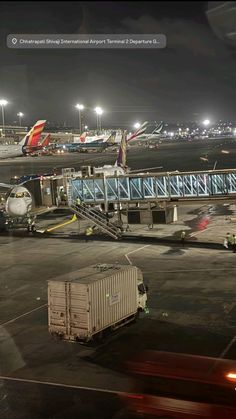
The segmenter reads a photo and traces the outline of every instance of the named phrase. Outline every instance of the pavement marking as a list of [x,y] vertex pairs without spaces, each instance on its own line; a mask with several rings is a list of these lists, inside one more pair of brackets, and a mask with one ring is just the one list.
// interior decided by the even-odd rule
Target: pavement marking
[[91,391],[95,391],[103,393],[119,394],[123,394],[124,392],[106,389],[97,388],[82,386],[76,385],[72,385],[61,383],[57,383],[46,381],[28,379],[20,378],[5,376],[0,376],[0,380],[13,381],[26,383],[35,384],[47,385],[52,386],[68,388],[74,389]]
[[15,321],[32,313],[42,308],[47,306],[49,304],[44,304],[34,309],[19,316],[8,321],[4,323],[1,323],[0,326],[4,326],[14,322]]
[[147,245],[143,246],[139,248],[127,253],[127,254],[124,255],[125,257],[128,261],[130,265],[132,265],[132,261],[129,259],[128,255],[132,254],[141,250],[145,248],[150,246],[151,245]]
[[212,226],[208,228],[194,233],[192,233],[188,236],[192,237],[195,236],[199,234],[201,234],[207,231],[216,227],[217,226]]
[[235,343],[236,339],[236,334],[231,340],[229,343],[219,356],[219,358],[223,358],[225,355],[229,350],[234,343]]
[[45,231],[46,232],[50,232],[54,230],[70,224],[76,221],[78,221],[78,220],[75,214],[74,214],[70,220],[56,225],[50,228],[46,228]]

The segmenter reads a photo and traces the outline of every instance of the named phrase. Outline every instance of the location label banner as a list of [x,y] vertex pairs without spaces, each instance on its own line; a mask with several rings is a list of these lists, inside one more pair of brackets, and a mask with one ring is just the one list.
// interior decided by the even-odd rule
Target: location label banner
[[166,36],[163,34],[101,34],[97,35],[93,34],[83,34],[81,35],[73,34],[10,34],[7,37],[7,47],[15,49],[161,49],[166,47]]

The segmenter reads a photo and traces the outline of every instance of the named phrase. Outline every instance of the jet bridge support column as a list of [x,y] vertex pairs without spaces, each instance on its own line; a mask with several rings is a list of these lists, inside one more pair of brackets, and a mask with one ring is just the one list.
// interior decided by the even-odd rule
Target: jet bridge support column
[[104,193],[104,209],[106,214],[110,213],[109,212],[109,204],[107,198],[107,185],[105,173],[103,173],[103,177]]
[[73,175],[74,172],[75,174],[75,169],[73,168],[64,168],[63,170],[62,168],[63,184],[63,188],[65,193],[66,191],[67,199],[67,204],[70,205],[74,203],[72,203],[71,188],[71,181],[70,181]]

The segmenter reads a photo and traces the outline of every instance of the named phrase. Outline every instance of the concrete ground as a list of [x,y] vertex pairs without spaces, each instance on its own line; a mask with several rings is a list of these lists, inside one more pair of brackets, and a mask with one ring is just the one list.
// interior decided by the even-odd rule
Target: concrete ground
[[[4,381],[4,388],[9,390],[10,397],[27,386],[35,389],[34,403],[25,396],[27,401],[21,409],[28,414],[29,407],[37,412],[35,417],[54,417],[57,411],[54,406],[52,416],[36,416],[41,412],[48,412],[48,401],[43,408],[40,404],[44,396],[46,383],[93,388],[108,391],[132,391],[132,383],[124,368],[124,362],[136,353],[146,349],[153,349],[187,353],[236,359],[236,346],[234,342],[236,320],[235,297],[235,254],[224,250],[182,248],[175,243],[171,246],[99,241],[95,240],[87,243],[75,236],[27,237],[20,236],[0,237],[1,255],[1,273],[0,277],[1,291],[1,377],[13,377],[23,381]],[[47,280],[64,273],[78,269],[91,264],[100,262],[109,263],[131,263],[141,268],[146,282],[149,288],[148,299],[149,314],[142,315],[138,322],[119,330],[98,346],[86,347],[76,344],[54,340],[48,332],[47,321]],[[53,390],[54,397],[59,397],[55,389],[50,387],[49,393]],[[108,400],[115,395],[107,394]],[[100,413],[95,406],[93,412]],[[110,412],[112,418],[114,412],[111,407]]]

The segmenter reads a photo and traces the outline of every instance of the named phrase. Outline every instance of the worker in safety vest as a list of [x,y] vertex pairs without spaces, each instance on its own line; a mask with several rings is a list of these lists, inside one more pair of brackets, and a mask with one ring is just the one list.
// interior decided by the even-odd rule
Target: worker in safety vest
[[224,242],[223,244],[226,249],[232,248],[232,238],[230,234],[231,233],[227,233],[225,237]]
[[231,237],[230,233],[227,233],[226,236],[227,246],[230,247],[232,243],[231,242]]
[[236,238],[235,234],[233,234],[231,243],[232,243],[233,254],[234,253],[236,253]]
[[79,195],[76,199],[76,206],[78,206],[78,208],[81,204],[81,198],[80,200]]
[[67,199],[67,195],[64,189],[62,188],[60,191],[60,198],[61,204],[66,205]]
[[29,217],[27,221],[28,221],[28,225],[27,228],[28,232],[34,232],[36,231],[35,224],[35,218],[33,218]]
[[90,236],[92,236],[93,232],[93,228],[90,226],[86,228],[85,233],[86,237],[85,241],[87,242],[88,241]]
[[181,239],[182,245],[184,248],[185,242],[186,232],[183,230],[181,233]]

